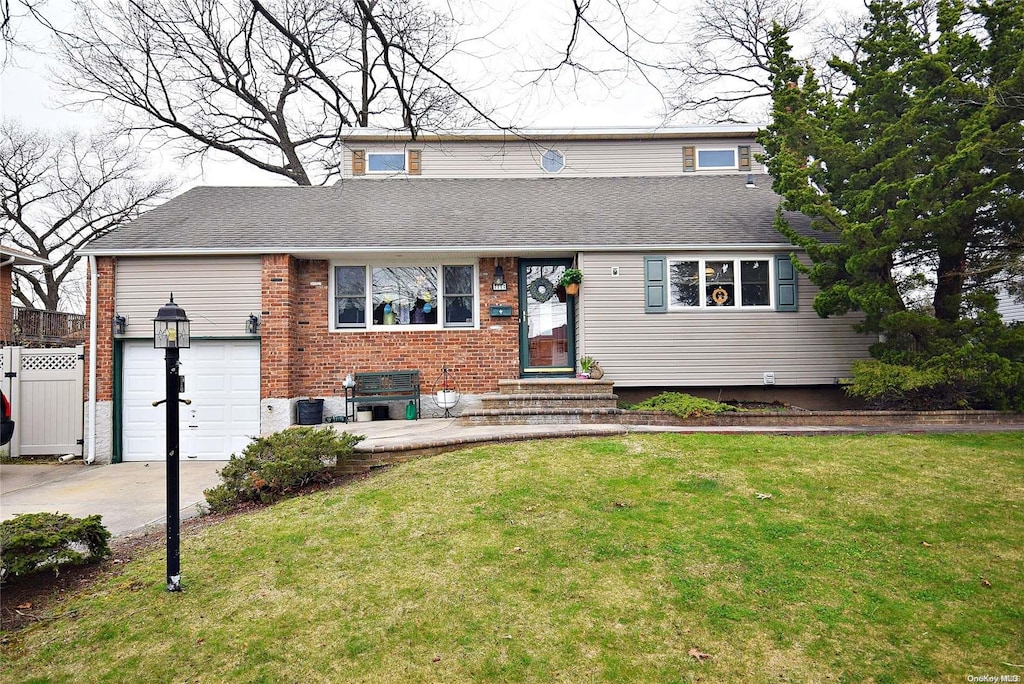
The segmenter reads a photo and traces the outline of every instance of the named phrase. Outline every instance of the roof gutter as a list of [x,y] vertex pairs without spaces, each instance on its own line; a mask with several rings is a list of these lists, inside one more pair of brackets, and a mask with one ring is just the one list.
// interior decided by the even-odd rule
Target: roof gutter
[[615,245],[516,245],[484,245],[463,247],[445,246],[366,246],[342,248],[322,248],[315,245],[242,249],[236,248],[214,248],[142,250],[138,249],[84,250],[79,253],[89,256],[147,257],[182,256],[261,256],[265,254],[314,254],[328,256],[374,253],[391,254],[397,253],[410,254],[426,253],[495,254],[517,255],[522,253],[609,252],[692,251],[724,251],[770,249],[795,249],[790,242],[776,243],[730,243],[712,244],[702,243]]

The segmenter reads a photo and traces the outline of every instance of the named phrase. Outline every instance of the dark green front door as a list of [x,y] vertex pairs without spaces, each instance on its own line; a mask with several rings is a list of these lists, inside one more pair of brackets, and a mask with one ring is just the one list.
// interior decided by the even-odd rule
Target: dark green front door
[[525,377],[532,376],[572,376],[575,371],[575,323],[574,298],[566,296],[557,283],[565,269],[571,267],[572,259],[521,259],[519,263],[520,353],[521,374]]

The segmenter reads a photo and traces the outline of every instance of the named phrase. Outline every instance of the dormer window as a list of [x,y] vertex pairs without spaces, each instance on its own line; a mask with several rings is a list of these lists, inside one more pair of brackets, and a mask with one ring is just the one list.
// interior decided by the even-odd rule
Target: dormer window
[[381,153],[369,152],[367,155],[367,173],[403,173],[407,170],[405,153]]
[[555,149],[549,149],[542,154],[541,161],[542,168],[548,173],[559,173],[565,166],[565,158],[563,153]]
[[721,149],[697,149],[697,170],[722,169],[737,169],[737,152],[736,148],[725,148]]

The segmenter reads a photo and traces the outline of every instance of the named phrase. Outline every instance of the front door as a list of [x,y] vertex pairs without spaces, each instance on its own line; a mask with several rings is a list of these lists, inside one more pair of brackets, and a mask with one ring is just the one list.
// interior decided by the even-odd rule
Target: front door
[[562,273],[573,264],[570,259],[521,259],[519,263],[520,349],[521,374],[525,377],[532,376],[572,376],[575,370],[575,315],[573,298],[565,296],[564,290],[557,285]]

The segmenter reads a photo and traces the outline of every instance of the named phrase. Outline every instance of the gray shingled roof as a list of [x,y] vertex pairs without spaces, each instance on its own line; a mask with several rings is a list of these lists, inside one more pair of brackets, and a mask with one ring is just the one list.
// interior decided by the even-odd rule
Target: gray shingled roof
[[[165,253],[197,250],[255,252],[410,249],[537,248],[608,249],[657,246],[782,244],[786,241],[771,227],[779,197],[771,192],[768,176],[756,176],[757,188],[745,188],[745,174],[710,176],[583,178],[383,179],[346,180],[332,187],[197,187],[171,200],[129,224],[89,244],[86,253],[146,252]],[[793,214],[790,222],[802,232],[808,229],[808,218]]]

